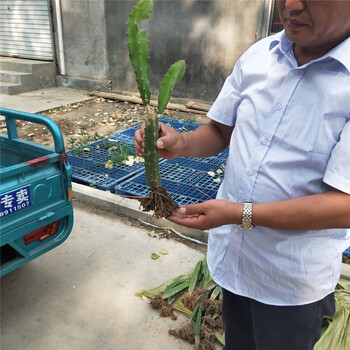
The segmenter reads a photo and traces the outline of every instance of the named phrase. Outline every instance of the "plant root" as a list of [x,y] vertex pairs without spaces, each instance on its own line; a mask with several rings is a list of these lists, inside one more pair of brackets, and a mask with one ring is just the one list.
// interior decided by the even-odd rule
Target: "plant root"
[[203,302],[203,310],[205,310],[208,314],[213,315],[219,314],[222,313],[222,301],[220,300],[214,300],[208,299]]
[[194,330],[191,324],[192,323],[187,323],[182,327],[176,330],[174,329],[169,330],[169,334],[177,338],[187,341],[191,344],[194,344],[195,342],[195,335]]
[[163,317],[169,317],[173,320],[175,320],[178,318],[177,317],[174,312],[172,305],[162,298],[163,293],[161,293],[157,295],[151,300],[150,305],[155,309],[159,309],[160,311],[160,316]]
[[179,207],[178,205],[172,198],[164,187],[159,187],[155,188],[152,188],[149,196],[145,198],[140,198],[140,207],[142,207],[144,211],[148,212],[149,211],[154,211],[154,217],[157,219],[170,216],[173,212],[173,211]]
[[195,289],[194,293],[192,295],[188,294],[188,293],[183,296],[181,300],[185,307],[192,311],[194,310],[197,304],[202,297],[205,293],[205,290],[203,289]]
[[215,346],[216,336],[215,338],[216,322],[210,317],[206,316],[202,318],[202,323],[200,327],[199,341],[196,344],[194,328],[190,322],[181,327],[181,328],[169,330],[169,334],[177,338],[187,341],[191,344],[195,344],[194,350],[215,350]]
[[[169,334],[175,337],[188,341],[192,344],[195,343],[194,350],[215,350],[215,342],[216,340],[215,331],[219,331],[221,334],[224,330],[224,327],[222,319],[222,300],[212,300],[208,299],[203,302],[202,308],[205,314],[202,318],[199,333],[199,339],[195,340],[194,329],[194,324],[190,322],[184,326],[176,330],[173,329],[169,331]],[[197,304],[206,290],[197,289],[192,296],[187,294],[182,298],[182,302],[188,306],[186,307],[192,308]]]

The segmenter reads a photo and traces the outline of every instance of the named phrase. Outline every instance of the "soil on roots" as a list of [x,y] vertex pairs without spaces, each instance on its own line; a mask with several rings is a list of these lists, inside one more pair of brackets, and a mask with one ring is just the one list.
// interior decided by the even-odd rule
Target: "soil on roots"
[[215,330],[204,323],[200,327],[199,338],[196,342],[194,327],[190,321],[183,326],[177,329],[173,329],[169,330],[169,334],[175,337],[183,340],[195,345],[194,350],[215,350],[215,341],[216,339],[215,334]]
[[149,211],[154,211],[154,217],[158,219],[160,218],[167,217],[173,213],[173,211],[179,207],[178,205],[172,198],[164,187],[158,187],[152,189],[150,194],[148,197],[142,198],[139,200],[144,211],[148,212]]
[[[169,334],[177,338],[190,342],[191,344],[195,343],[194,350],[215,350],[215,343],[216,339],[215,332],[218,331],[221,335],[224,331],[224,327],[222,319],[222,300],[220,299],[210,300],[212,299],[207,299],[202,302],[202,309],[204,314],[201,319],[199,333],[199,337],[195,339],[195,322],[192,321],[177,329],[170,329]],[[186,293],[181,299],[181,301],[189,310],[193,311],[196,307],[203,297],[206,291],[205,289],[196,289],[192,295]]]
[[169,334],[177,338],[187,341],[192,344],[196,343],[195,342],[195,335],[194,330],[191,324],[192,323],[188,323],[178,329],[173,329],[169,330]]
[[199,301],[205,293],[205,290],[203,289],[196,289],[192,295],[191,295],[187,293],[183,296],[181,300],[185,307],[192,311],[194,310]]
[[163,298],[163,293],[160,293],[153,298],[150,303],[152,307],[152,308],[161,310],[160,311],[160,316],[163,317],[169,317],[174,320],[178,319],[174,312],[174,310],[171,304],[170,304],[165,300]]

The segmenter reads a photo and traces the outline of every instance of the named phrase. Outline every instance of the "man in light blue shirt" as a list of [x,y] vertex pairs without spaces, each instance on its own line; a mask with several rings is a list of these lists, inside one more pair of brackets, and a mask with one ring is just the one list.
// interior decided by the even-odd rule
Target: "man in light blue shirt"
[[[342,253],[350,244],[350,1],[319,1],[279,0],[278,7],[285,30],[255,44],[239,59],[208,114],[212,121],[193,132],[180,134],[161,124],[160,138],[157,142],[160,157],[169,158],[184,156],[211,156],[230,146],[224,181],[220,188],[216,199],[199,204],[182,207],[168,219],[191,228],[210,229],[208,249],[208,264],[214,280],[224,288],[223,316],[226,336],[226,350],[238,349],[281,350],[312,349],[319,338],[322,318],[334,312],[334,290],[340,275]],[[143,154],[143,128],[135,134],[135,146],[139,155]]]

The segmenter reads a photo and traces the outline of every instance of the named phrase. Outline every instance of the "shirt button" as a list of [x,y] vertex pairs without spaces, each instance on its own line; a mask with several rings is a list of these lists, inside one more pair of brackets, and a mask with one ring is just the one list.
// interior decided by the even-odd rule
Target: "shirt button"
[[276,107],[277,110],[281,110],[282,107],[281,104],[277,104]]
[[249,176],[253,176],[254,175],[254,171],[253,170],[249,170],[248,173]]
[[299,75],[299,71],[298,70],[294,70],[293,73],[294,77],[295,76]]
[[237,233],[238,231],[237,227],[235,230],[234,228],[234,232]]
[[262,137],[261,142],[263,145],[267,145],[268,141],[267,139],[263,138]]

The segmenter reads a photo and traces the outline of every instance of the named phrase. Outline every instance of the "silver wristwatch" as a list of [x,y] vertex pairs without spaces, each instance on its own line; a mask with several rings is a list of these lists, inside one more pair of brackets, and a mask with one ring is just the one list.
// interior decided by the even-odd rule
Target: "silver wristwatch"
[[243,205],[242,219],[242,223],[238,225],[240,228],[245,229],[253,229],[254,227],[254,225],[252,223],[252,211],[253,213],[252,206],[252,202],[244,202]]

